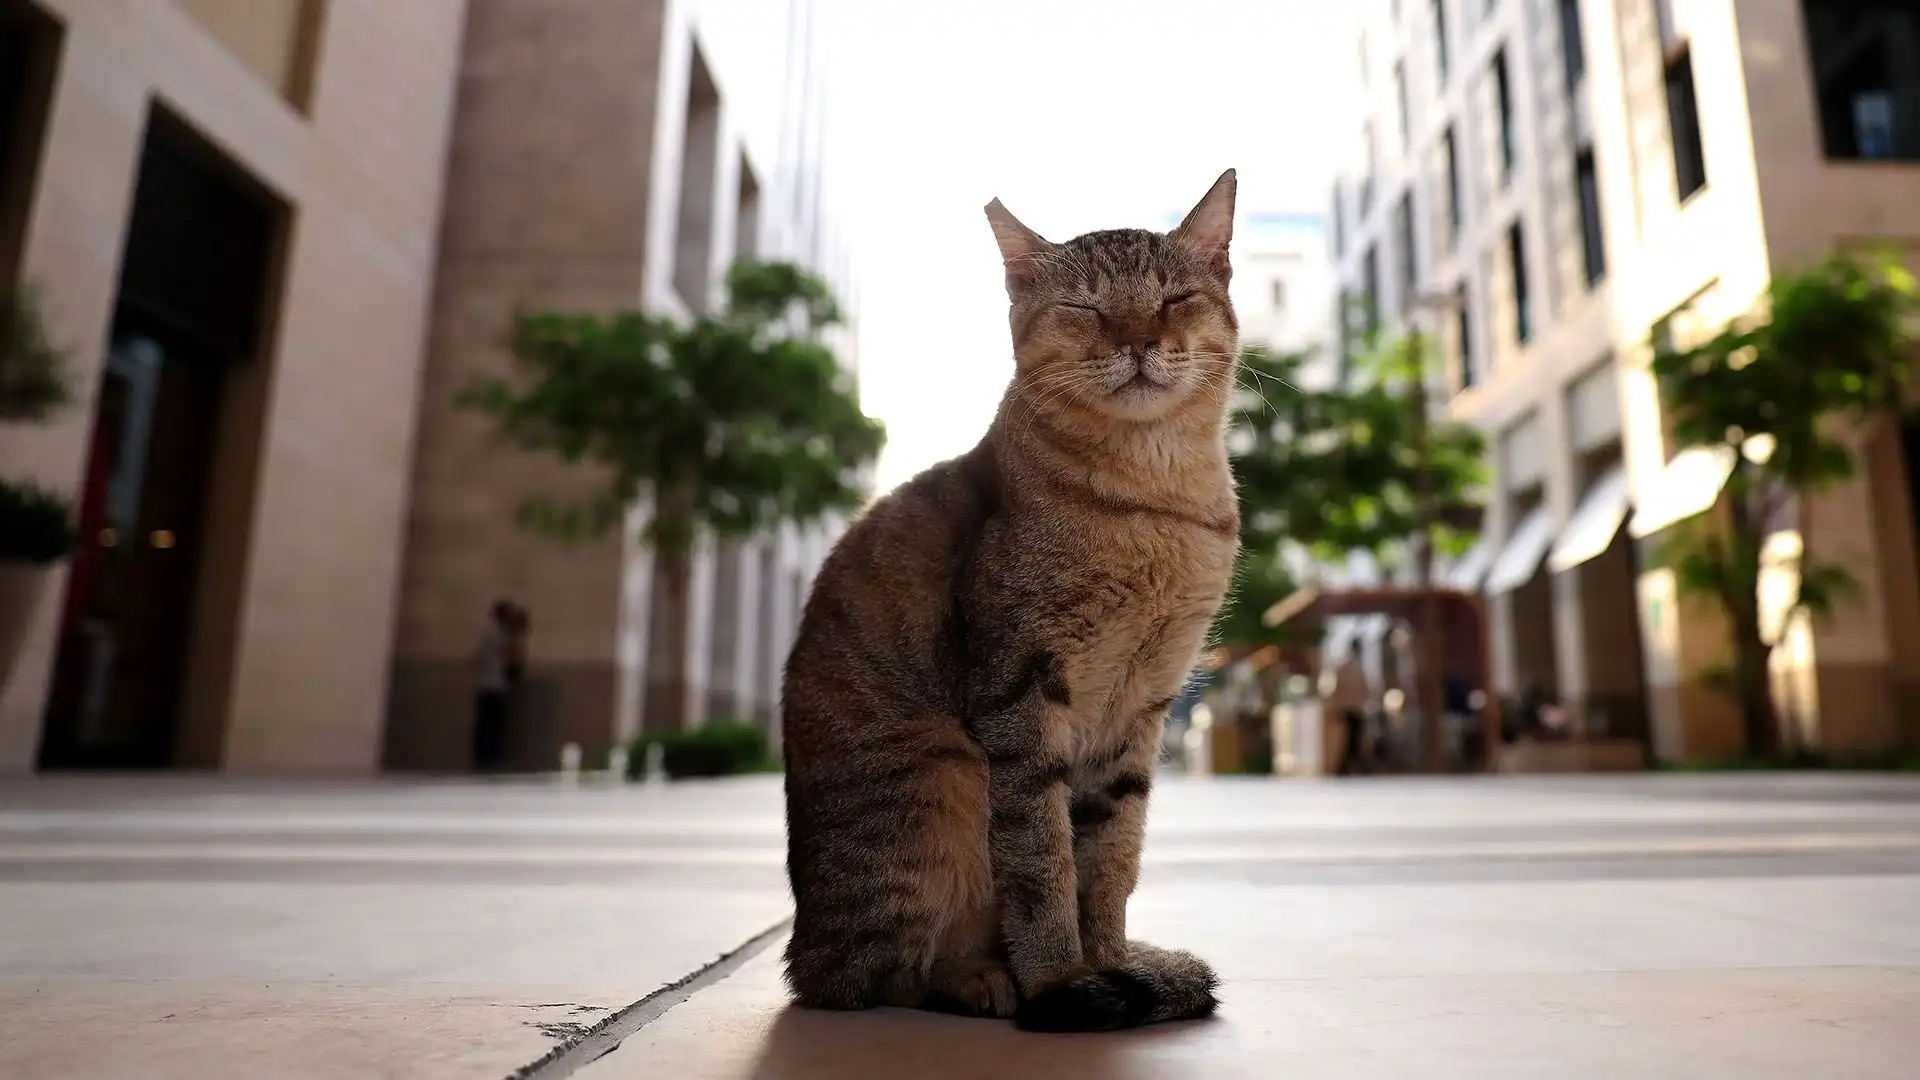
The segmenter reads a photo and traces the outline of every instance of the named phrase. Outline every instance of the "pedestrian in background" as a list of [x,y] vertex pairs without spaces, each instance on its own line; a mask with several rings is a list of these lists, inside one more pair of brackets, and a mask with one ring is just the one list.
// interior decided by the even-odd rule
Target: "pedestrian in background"
[[1330,686],[1324,698],[1323,708],[1327,714],[1340,720],[1344,729],[1344,748],[1336,775],[1348,775],[1372,771],[1372,761],[1366,743],[1367,714],[1372,702],[1372,689],[1358,655],[1350,652],[1333,673]]
[[516,606],[503,598],[492,605],[475,650],[475,701],[472,735],[472,758],[475,772],[489,772],[498,768],[504,757],[509,693],[516,679],[515,642]]

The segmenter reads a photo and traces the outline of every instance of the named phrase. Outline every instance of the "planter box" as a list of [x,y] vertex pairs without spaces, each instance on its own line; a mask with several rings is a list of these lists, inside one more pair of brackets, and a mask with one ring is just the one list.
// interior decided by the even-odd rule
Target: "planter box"
[[26,562],[15,560],[0,560],[0,692],[4,691],[18,656],[23,647],[51,572],[56,564]]
[[1645,750],[1637,740],[1608,738],[1583,741],[1550,742],[1527,740],[1502,748],[1499,760],[1499,772],[1512,774],[1537,774],[1640,771],[1645,769]]

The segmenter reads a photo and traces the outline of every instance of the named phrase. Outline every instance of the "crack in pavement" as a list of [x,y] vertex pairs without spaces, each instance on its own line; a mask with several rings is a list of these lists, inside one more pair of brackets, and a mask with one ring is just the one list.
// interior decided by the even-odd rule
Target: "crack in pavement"
[[511,1073],[506,1080],[560,1080],[619,1048],[624,1040],[697,993],[721,981],[764,950],[786,932],[792,921],[790,915],[704,966],[589,1025],[555,1024],[551,1028],[578,1027],[577,1033],[548,1030],[549,1025],[539,1025],[550,1034],[566,1037],[539,1059]]

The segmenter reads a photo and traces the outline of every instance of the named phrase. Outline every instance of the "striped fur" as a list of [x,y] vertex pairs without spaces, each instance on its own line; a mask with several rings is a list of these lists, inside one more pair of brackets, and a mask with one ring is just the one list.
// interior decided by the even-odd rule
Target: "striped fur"
[[989,433],[969,454],[935,467],[872,506],[822,565],[786,667],[782,705],[794,929],[786,952],[787,980],[801,1004],[841,1010],[893,1005],[1013,1019],[1037,1030],[1099,1030],[1211,1014],[1213,973],[1195,957],[1128,941],[1125,908],[1138,876],[1141,838],[1165,712],[1190,672],[1232,575],[1239,519],[1223,441],[1238,341],[1226,285],[1234,186],[1230,172],[1171,235],[1120,229],[1051,245],[994,205],[988,211],[1006,261],[1017,371]]

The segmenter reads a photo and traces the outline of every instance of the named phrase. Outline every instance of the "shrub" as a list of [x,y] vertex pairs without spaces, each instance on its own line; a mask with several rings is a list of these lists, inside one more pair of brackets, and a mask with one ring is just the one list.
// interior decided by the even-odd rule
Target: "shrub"
[[64,353],[49,341],[35,298],[28,292],[0,293],[0,421],[23,422],[43,420],[72,400],[66,376]]
[[70,521],[68,501],[29,482],[17,483],[0,480],[0,559],[38,563],[54,562],[68,555],[77,544],[77,535]]
[[662,766],[670,778],[714,777],[778,770],[770,755],[767,735],[759,727],[726,720],[714,720],[692,730],[665,735],[643,735],[635,741],[629,759],[629,773],[635,777],[644,777],[650,748],[656,744],[662,747]]

